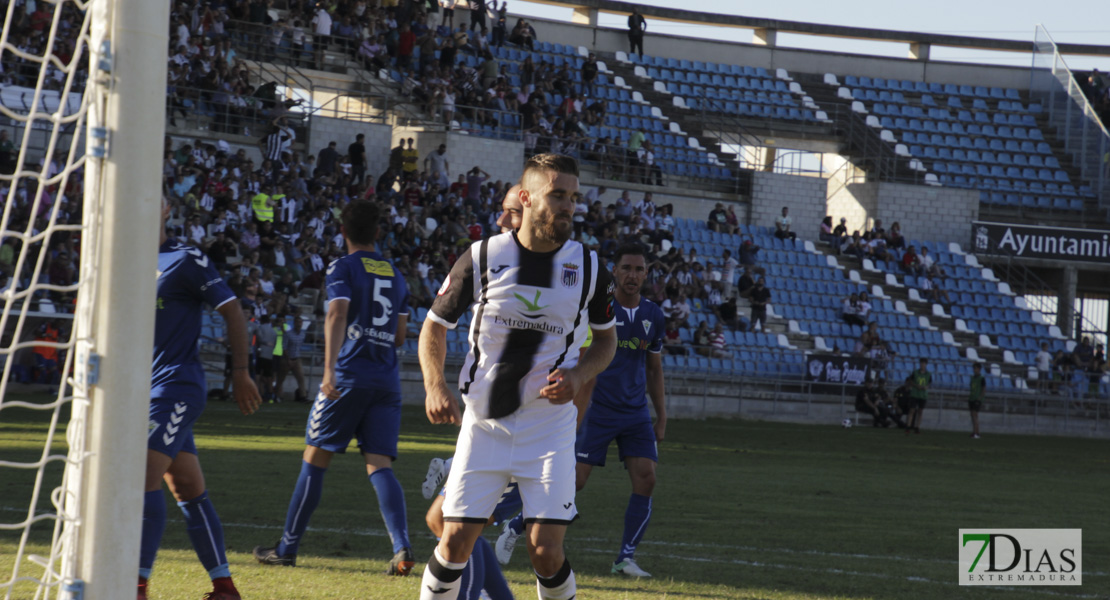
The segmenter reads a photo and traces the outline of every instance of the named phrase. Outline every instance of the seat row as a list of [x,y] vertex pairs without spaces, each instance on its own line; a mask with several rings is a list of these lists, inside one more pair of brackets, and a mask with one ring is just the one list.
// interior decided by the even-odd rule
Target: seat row
[[985,99],[990,98],[996,99],[1021,100],[1021,96],[1017,89],[1006,88],[934,83],[916,82],[904,80],[850,76],[845,76],[845,85],[851,88],[856,87],[896,91],[952,95],[981,98]]

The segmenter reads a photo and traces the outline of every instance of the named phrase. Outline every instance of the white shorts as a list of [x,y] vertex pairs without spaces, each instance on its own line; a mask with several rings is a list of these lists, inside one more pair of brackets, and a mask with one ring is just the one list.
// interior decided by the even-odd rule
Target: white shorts
[[544,401],[528,403],[513,414],[500,419],[481,419],[471,409],[464,413],[452,467],[445,486],[447,493],[442,509],[445,521],[485,523],[492,513],[508,483],[515,481],[518,485],[523,504],[523,513],[526,522],[569,524],[577,517],[575,502],[575,458],[574,454],[576,411],[573,404],[553,405]]

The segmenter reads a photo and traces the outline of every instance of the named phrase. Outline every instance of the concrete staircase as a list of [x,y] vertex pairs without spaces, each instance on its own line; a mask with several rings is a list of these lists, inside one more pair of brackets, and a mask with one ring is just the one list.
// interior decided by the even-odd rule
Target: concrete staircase
[[[739,189],[742,194],[748,194],[751,188],[751,171],[738,167],[737,155],[724,149],[717,138],[706,134],[706,123],[696,111],[676,105],[672,94],[655,90],[653,79],[636,75],[633,65],[617,61],[614,53],[603,53],[598,57],[603,59],[610,71],[609,76],[614,83],[619,76],[634,99],[641,98],[643,103],[659,109],[664,120],[674,125],[669,126],[672,134],[695,139],[701,148],[716,155],[718,160],[732,172],[739,181]],[[740,128],[738,122],[735,128]]]
[[897,155],[893,145],[883,140],[879,129],[866,125],[866,116],[852,110],[852,100],[838,97],[839,86],[828,85],[820,75],[798,73],[792,75],[804,88],[818,106],[825,110],[841,137],[841,154],[849,159],[853,164],[867,173],[869,179],[910,183],[924,183],[924,172],[911,167],[910,157]]
[[[882,140],[880,129],[866,125],[866,115],[852,110],[853,100],[840,97],[838,93],[840,87],[826,83],[823,76],[812,74],[792,74],[795,78],[836,123],[837,128],[844,136],[842,153],[870,174],[878,166],[885,179],[890,175],[897,181],[923,184],[925,171],[910,168],[911,157],[898,155],[894,150],[894,143],[901,143],[900,138],[893,143]],[[981,212],[997,219],[1026,221],[1034,224],[1081,227],[1085,221],[1094,218],[1106,220],[1107,212],[1099,207],[1097,198],[1084,198],[1084,209],[1082,214],[1072,211],[1054,211],[1037,208],[1033,209],[982,204]],[[1056,150],[1064,149],[1060,132],[1048,122],[1046,112],[1034,116],[1046,142]],[[1090,183],[1081,178],[1079,169],[1068,152],[1053,152],[1075,186]],[[1023,91],[1021,101],[1028,106],[1030,101],[1027,93]],[[921,165],[927,170],[930,166],[929,161]]]
[[[889,299],[902,314],[910,316],[932,329],[951,335],[951,343],[965,359],[974,360],[975,355],[984,365],[984,373],[1008,376],[1015,379],[1025,379],[1028,374],[1028,366],[1004,363],[1004,351],[997,347],[987,347],[980,345],[980,334],[971,331],[957,328],[957,319],[949,314],[942,307],[922,299],[916,290],[887,284],[887,272],[866,269],[852,257],[837,254],[828,244],[821,243],[816,246],[820,253],[835,258],[842,269],[846,279],[860,282],[874,301],[884,299]],[[883,297],[873,293],[876,287],[881,288]]]

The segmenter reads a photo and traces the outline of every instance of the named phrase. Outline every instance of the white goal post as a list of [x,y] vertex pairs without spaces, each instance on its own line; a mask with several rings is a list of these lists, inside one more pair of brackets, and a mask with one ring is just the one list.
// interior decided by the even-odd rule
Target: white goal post
[[[36,77],[27,78],[23,111],[0,105],[0,123],[21,136],[15,174],[0,184],[9,191],[0,225],[0,239],[14,239],[25,247],[48,244],[55,230],[79,236],[80,258],[77,282],[64,288],[42,283],[43,250],[32,267],[20,256],[9,289],[0,295],[4,327],[11,341],[3,350],[3,376],[0,380],[0,427],[12,406],[54,413],[40,461],[6,461],[0,453],[0,478],[6,468],[37,470],[26,519],[12,525],[7,513],[0,514],[0,532],[22,529],[9,578],[0,574],[0,598],[24,597],[31,584],[35,599],[108,600],[134,596],[137,581],[155,307],[170,3],[165,0],[37,0],[52,13],[42,56],[32,56],[8,36],[17,2],[9,3],[0,38],[0,57],[39,69]],[[71,336],[53,346],[66,354],[62,384],[53,403],[39,403],[10,398],[13,355],[32,346],[24,324],[44,294],[77,292]],[[54,226],[58,203],[44,204],[50,227],[33,234],[33,224],[14,230],[8,211],[19,190],[65,185],[71,176],[85,179],[81,226]],[[77,42],[68,65],[49,55],[66,31],[60,24],[63,4],[73,7],[87,19],[67,31]],[[30,527],[44,521],[54,522],[48,557],[27,552]],[[65,463],[61,484],[49,494],[54,514],[35,505],[46,496],[43,472],[50,463]],[[66,109],[71,90],[76,98],[74,70],[87,62],[88,78],[79,111]],[[66,456],[51,455],[56,426],[65,428]],[[45,157],[38,168],[27,140],[44,138]],[[46,167],[57,150],[68,157],[55,175]],[[68,403],[72,412],[68,423],[57,423],[61,408]],[[27,289],[20,289],[22,266],[32,273]],[[41,192],[34,196],[31,215],[39,214]],[[55,89],[51,77],[64,81],[60,95]],[[63,148],[60,140],[69,135],[73,141]],[[60,134],[64,125],[77,128]],[[77,140],[85,141],[84,156]]]

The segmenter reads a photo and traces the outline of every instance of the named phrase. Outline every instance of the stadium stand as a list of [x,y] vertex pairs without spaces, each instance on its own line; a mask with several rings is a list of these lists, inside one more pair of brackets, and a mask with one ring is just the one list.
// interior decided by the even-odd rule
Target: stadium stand
[[[400,113],[415,132],[444,131],[500,141],[524,141],[528,151],[555,150],[575,155],[592,168],[591,178],[636,189],[653,184],[628,146],[636,139],[651,142],[663,179],[661,192],[697,190],[697,183],[750,200],[751,172],[760,168],[725,148],[703,124],[710,115],[740,132],[753,127],[830,139],[867,136],[893,164],[892,180],[977,190],[983,208],[1015,209],[998,215],[1016,220],[1049,216],[1081,221],[1096,203],[1094,189],[1081,175],[1048,122],[1044,106],[1016,88],[772,69],[759,66],[597,50],[599,71],[589,87],[583,79],[588,48],[540,40],[528,46],[466,38],[486,50],[460,49],[442,66],[444,42],[458,33],[426,27],[418,14],[412,24],[435,44],[415,44],[410,64],[399,59],[394,46],[368,63],[357,58],[358,36],[315,46],[312,34],[279,27],[303,15],[278,7],[278,23],[226,20],[227,36],[214,36],[172,56],[167,119],[178,138],[171,149],[177,166],[192,170],[200,189],[176,189],[172,175],[166,179],[168,194],[185,207],[175,226],[198,214],[204,226],[214,224],[218,210],[203,203],[216,161],[253,146],[278,124],[293,137],[282,149],[290,154],[256,170],[261,181],[290,184],[323,145],[307,138],[319,103],[313,94],[330,89],[329,75],[347,75],[355,92],[389,99],[379,105],[370,101],[358,120],[384,122]],[[748,239],[763,248],[760,260],[773,298],[767,326],[758,331],[725,330],[727,356],[665,355],[666,367],[695,375],[804,380],[807,353],[855,353],[864,328],[844,323],[839,312],[843,298],[862,291],[872,295],[870,320],[877,324],[891,354],[875,363],[896,380],[914,368],[919,357],[936,364],[938,388],[963,389],[973,362],[984,362],[993,389],[1028,389],[1041,342],[1068,353],[1076,344],[960,248],[948,241],[908,240],[906,244],[928,249],[945,272],[946,303],[928,302],[921,276],[905,273],[895,261],[861,260],[857,266],[822,243],[778,239],[767,226],[741,223],[736,234],[719,233],[687,212],[676,219],[671,242],[704,266]],[[445,260],[415,278],[425,300],[441,281],[455,242],[408,226],[417,216],[454,222],[450,194],[419,172],[403,177],[388,171],[383,188],[378,173],[368,173],[381,200],[414,210],[400,215],[402,228],[385,243],[395,256],[411,255],[428,237]],[[341,172],[326,182],[307,172],[297,212],[328,210],[366,191]],[[477,203],[462,211],[486,233],[506,184],[484,181]],[[302,315],[320,314],[319,282],[302,273],[297,283],[308,293],[287,299]],[[0,91],[0,104],[14,112],[31,111],[27,88],[9,84]],[[203,340],[213,365],[221,353],[219,320],[206,319]],[[323,226],[313,229],[322,265],[342,250]],[[714,326],[719,319],[704,298],[692,298],[691,324]],[[417,332],[426,315],[428,302],[417,302],[403,351],[414,358]],[[475,107],[459,103],[450,114],[434,86],[452,94],[470,90]],[[495,61],[500,84],[473,89],[487,59]],[[448,332],[448,352],[457,359],[466,349],[465,327]],[[524,106],[533,98],[543,109],[535,127],[527,128]],[[202,85],[200,64],[211,58],[218,87]],[[435,62],[446,70],[414,74],[408,66]],[[237,232],[229,232],[244,259],[253,251]],[[557,127],[564,106],[577,113],[565,131]],[[237,285],[249,285],[251,263],[239,268]],[[46,110],[59,103],[58,92],[42,96]],[[183,151],[181,140],[186,132],[201,143]],[[584,122],[590,104],[597,104],[597,122]],[[693,326],[679,330],[682,341],[694,342]],[[638,239],[643,233],[632,228],[617,235]],[[412,180],[418,189],[416,201],[405,195]],[[527,73],[536,66],[550,81]],[[565,75],[565,86],[546,85]],[[286,236],[302,225],[289,221]],[[197,166],[187,155],[201,151]],[[434,45],[434,61],[422,53]]]

